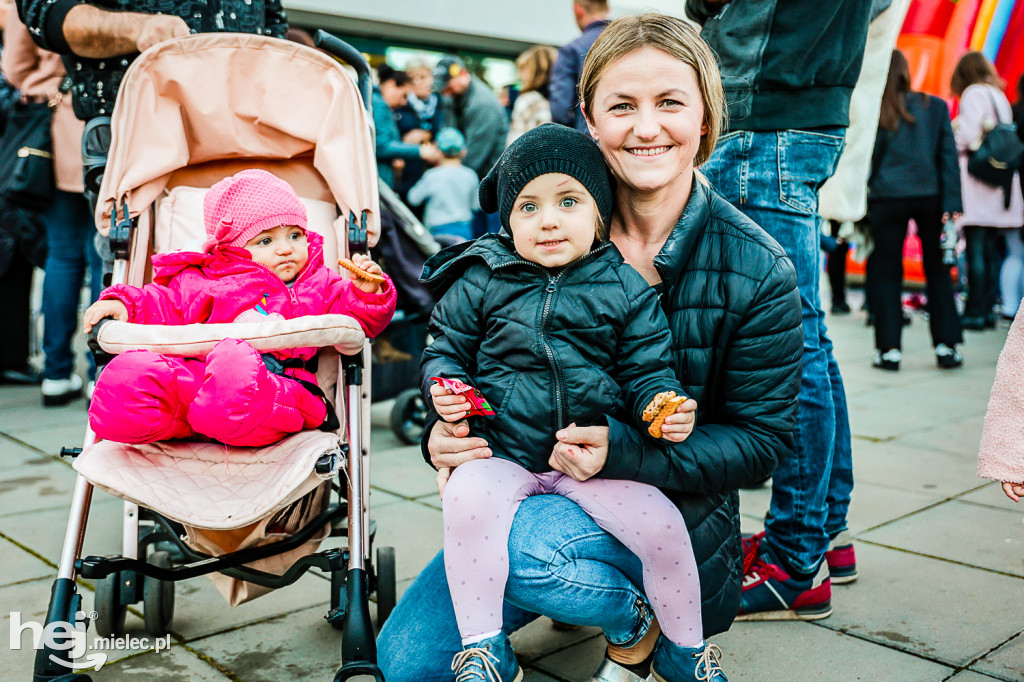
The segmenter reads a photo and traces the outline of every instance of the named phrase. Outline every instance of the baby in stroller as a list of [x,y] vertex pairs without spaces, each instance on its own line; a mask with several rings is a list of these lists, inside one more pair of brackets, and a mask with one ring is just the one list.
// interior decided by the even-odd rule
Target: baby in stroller
[[[390,322],[396,307],[396,291],[390,279],[369,257],[353,255],[353,264],[371,277],[337,275],[323,264],[322,237],[306,230],[306,210],[290,185],[267,171],[251,168],[214,184],[204,199],[204,221],[208,238],[201,253],[182,251],[153,256],[154,280],[141,288],[121,284],[108,288],[83,316],[86,333],[103,317],[145,324],[179,324],[262,321],[271,318],[289,319],[305,315],[346,314],[356,319],[369,337],[378,336]],[[261,354],[244,341],[224,338],[204,359],[173,357],[141,349],[116,356],[99,375],[89,412],[90,427],[100,439],[126,443],[146,443],[160,440],[208,438],[233,446],[261,446],[276,442],[288,434],[324,426],[334,414],[315,379],[316,347]]]

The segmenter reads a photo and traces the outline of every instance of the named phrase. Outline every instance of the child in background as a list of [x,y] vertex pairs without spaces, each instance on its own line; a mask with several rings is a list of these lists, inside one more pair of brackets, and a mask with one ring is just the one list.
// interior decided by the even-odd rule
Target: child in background
[[411,205],[418,206],[426,201],[424,223],[433,235],[452,235],[468,241],[473,238],[472,223],[473,212],[478,208],[477,194],[478,178],[474,171],[462,165],[462,160],[466,154],[465,138],[457,129],[449,127],[440,130],[436,137],[436,143],[444,157],[438,166],[427,170],[422,177],[408,192],[407,199]]
[[1024,431],[1021,427],[1024,422],[1024,322],[1019,314],[1013,321],[997,364],[996,374],[986,415],[980,444],[978,474],[982,477],[1002,482],[1002,490],[1009,499],[1017,503],[1024,494]]
[[[445,568],[464,650],[451,663],[457,679],[519,681],[523,676],[502,626],[502,603],[508,572],[508,536],[514,513],[525,496],[556,493],[571,499],[638,556],[644,567],[644,585],[657,621],[634,649],[644,649],[630,672],[646,667],[660,630],[678,648],[696,679],[726,680],[717,666],[712,667],[702,633],[699,581],[688,532],[679,510],[657,487],[639,482],[596,478],[580,481],[550,467],[556,432],[572,424],[599,425],[605,415],[630,418],[646,430],[645,406],[668,390],[684,396],[684,390],[670,369],[671,335],[656,293],[605,237],[614,196],[603,158],[595,142],[571,128],[549,123],[529,131],[512,143],[479,187],[482,210],[499,214],[505,231],[445,249],[425,264],[424,281],[440,299],[431,321],[432,344],[423,354],[422,379],[438,414],[450,423],[466,417],[470,406],[465,397],[433,383],[433,377],[456,379],[476,387],[496,412],[492,418],[470,417],[471,434],[484,438],[495,455],[438,472],[443,506]],[[692,432],[694,400],[675,402],[659,436],[677,444]]]
[[[356,254],[351,260],[363,271],[378,276],[377,282],[336,274],[323,264],[323,238],[306,230],[306,210],[289,184],[266,171],[251,168],[219,182],[208,191],[204,200],[204,221],[208,237],[202,253],[180,251],[153,256],[153,282],[142,287],[119,285],[107,288],[83,316],[86,333],[104,316],[134,323],[176,325],[199,323],[252,322],[332,313],[352,315],[370,337],[380,334],[393,317],[397,295],[389,278],[367,257]],[[128,444],[204,436],[231,446],[264,446],[289,434],[325,425],[329,407],[322,391],[316,386],[312,364],[318,348],[295,348],[262,355],[246,342],[225,338],[203,359],[166,356],[144,350],[132,350],[114,358],[99,375],[89,411],[90,427],[99,438]]]

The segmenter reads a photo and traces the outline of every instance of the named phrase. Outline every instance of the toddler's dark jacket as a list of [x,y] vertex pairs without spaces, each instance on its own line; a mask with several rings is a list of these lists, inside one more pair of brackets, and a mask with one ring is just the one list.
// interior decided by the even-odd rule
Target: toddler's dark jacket
[[589,254],[561,268],[550,270],[520,257],[507,236],[488,235],[472,243],[456,245],[434,256],[424,267],[423,280],[439,300],[429,326],[435,342],[424,352],[422,363],[423,389],[429,403],[430,376],[457,378],[479,389],[496,412],[495,417],[471,417],[472,434],[485,438],[496,456],[511,460],[534,472],[547,471],[556,431],[574,422],[579,426],[601,423],[601,415],[610,415],[639,426],[643,409],[659,391],[684,392],[670,367],[672,338],[656,293],[609,242],[598,242]]

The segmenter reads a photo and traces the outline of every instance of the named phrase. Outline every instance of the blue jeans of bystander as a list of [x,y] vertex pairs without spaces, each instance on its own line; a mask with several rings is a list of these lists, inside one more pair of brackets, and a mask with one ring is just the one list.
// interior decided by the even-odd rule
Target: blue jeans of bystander
[[[503,629],[508,635],[542,614],[560,621],[601,627],[609,641],[622,646],[632,646],[646,633],[650,620],[650,607],[637,586],[642,584],[642,562],[624,546],[598,526],[578,505],[561,496],[539,495],[524,499],[514,519],[509,540],[510,568],[503,612]],[[410,585],[380,633],[377,644],[379,664],[388,682],[431,682],[452,680],[451,659],[462,648],[444,568],[443,555],[438,553]]]
[[770,515],[766,525],[766,540],[789,559],[796,569],[812,573],[820,564],[831,537],[846,529],[846,517],[853,483],[851,438],[844,386],[826,330],[819,294],[820,281],[818,190],[834,171],[844,144],[842,127],[807,131],[790,130],[771,132],[736,131],[721,138],[710,160],[699,168],[725,198],[769,233],[784,249],[796,268],[803,313],[804,344],[802,376],[793,454],[781,460],[774,474]]
[[[102,288],[102,263],[94,245],[95,226],[88,202],[83,195],[58,190],[54,202],[42,217],[46,226],[48,250],[46,263],[42,306],[44,319],[43,348],[46,357],[43,376],[47,379],[67,379],[74,370],[72,340],[78,329],[78,312],[84,277],[88,266],[90,281],[90,302],[96,300]],[[89,373],[93,376],[95,369],[89,355]]]

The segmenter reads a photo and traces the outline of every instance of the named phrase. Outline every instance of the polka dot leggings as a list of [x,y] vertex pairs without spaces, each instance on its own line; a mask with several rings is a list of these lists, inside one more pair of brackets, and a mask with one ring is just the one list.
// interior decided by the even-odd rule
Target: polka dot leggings
[[447,484],[443,501],[444,553],[446,572],[460,634],[467,641],[501,630],[503,597],[509,569],[508,537],[514,515],[522,499],[535,494],[559,494],[575,502],[601,526],[636,554],[644,566],[644,589],[665,636],[679,646],[694,647],[702,640],[699,579],[688,533],[678,508],[656,487],[633,481],[593,479],[581,483],[560,472],[531,473],[516,463],[495,457],[465,463],[456,468]]

